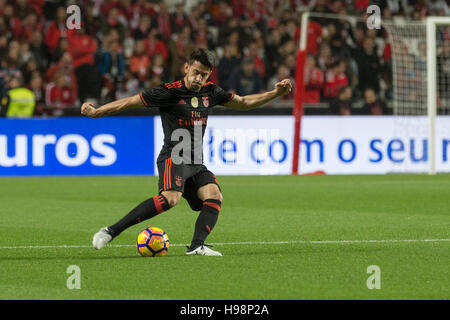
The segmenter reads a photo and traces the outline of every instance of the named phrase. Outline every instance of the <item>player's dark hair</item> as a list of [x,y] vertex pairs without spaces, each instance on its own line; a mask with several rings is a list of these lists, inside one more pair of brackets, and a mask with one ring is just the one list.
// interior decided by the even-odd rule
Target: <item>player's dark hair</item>
[[188,63],[191,64],[197,61],[199,62],[210,69],[214,67],[215,63],[215,59],[214,54],[210,51],[206,49],[202,48],[198,48],[194,50],[193,50],[189,58]]

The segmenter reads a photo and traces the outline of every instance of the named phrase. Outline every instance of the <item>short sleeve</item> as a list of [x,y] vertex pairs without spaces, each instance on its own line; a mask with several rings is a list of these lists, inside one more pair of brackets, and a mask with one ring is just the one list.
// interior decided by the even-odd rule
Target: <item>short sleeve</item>
[[234,94],[229,92],[227,92],[220,87],[216,85],[214,85],[214,87],[212,91],[213,105],[219,105],[223,106],[224,104],[228,102],[232,99]]
[[163,107],[168,105],[171,101],[171,94],[170,90],[163,85],[158,86],[148,90],[141,91],[139,95],[143,103],[147,108],[156,107]]

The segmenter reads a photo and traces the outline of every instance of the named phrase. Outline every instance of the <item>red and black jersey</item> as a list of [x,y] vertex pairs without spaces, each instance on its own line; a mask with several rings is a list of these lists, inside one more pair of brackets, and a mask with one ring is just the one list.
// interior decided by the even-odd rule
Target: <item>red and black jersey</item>
[[187,163],[198,164],[195,160],[195,155],[200,155],[202,162],[202,150],[196,154],[195,151],[202,147],[203,138],[206,128],[209,110],[216,105],[223,105],[232,99],[233,94],[226,92],[220,87],[210,82],[206,83],[199,92],[192,91],[186,88],[184,80],[180,80],[176,82],[162,84],[149,90],[141,91],[140,97],[144,105],[149,108],[155,107],[159,108],[164,134],[164,144],[157,160],[161,161],[171,156],[172,150],[181,140],[180,133],[183,134],[183,130],[177,132],[173,132],[178,129],[187,129],[184,133],[189,132],[191,140],[191,162]]

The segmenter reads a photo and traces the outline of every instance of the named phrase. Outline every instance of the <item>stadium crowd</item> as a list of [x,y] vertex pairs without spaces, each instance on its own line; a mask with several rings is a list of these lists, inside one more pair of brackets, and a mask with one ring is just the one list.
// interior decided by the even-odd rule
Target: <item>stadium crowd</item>
[[[15,88],[35,103],[34,109],[22,112],[42,116],[57,116],[65,114],[65,110],[80,106],[82,101],[91,100],[98,104],[136,94],[142,89],[178,79],[183,75],[183,63],[193,48],[204,47],[215,51],[219,59],[210,79],[225,89],[244,95],[271,89],[278,80],[288,77],[295,78],[296,56],[300,34],[301,13],[307,9],[317,12],[364,16],[369,3],[381,6],[383,18],[398,16],[421,19],[429,15],[450,15],[449,2],[444,0],[394,0],[380,1],[358,0],[229,0],[183,1],[109,0],[52,1],[36,0],[0,0],[0,96],[3,107],[1,115],[14,115],[5,107],[11,102]],[[307,58],[305,77],[306,90],[305,104],[328,103],[331,114],[386,114],[390,112],[386,102],[392,100],[391,52],[385,31],[374,29],[370,31],[362,21],[354,27],[345,20],[312,19],[308,29]],[[72,30],[66,28],[67,6],[77,4],[81,10],[81,28]],[[359,99],[365,105],[355,111],[351,102]],[[293,99],[292,94],[282,99]]]

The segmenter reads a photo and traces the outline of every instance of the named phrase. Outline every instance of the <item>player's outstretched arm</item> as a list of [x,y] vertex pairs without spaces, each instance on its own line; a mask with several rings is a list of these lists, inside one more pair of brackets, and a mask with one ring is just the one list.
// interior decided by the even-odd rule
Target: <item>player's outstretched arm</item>
[[232,109],[243,110],[247,110],[258,107],[278,97],[289,93],[292,89],[292,84],[290,79],[285,79],[276,83],[274,90],[262,93],[243,96],[234,95],[232,99],[228,102],[224,106]]
[[97,108],[94,107],[92,103],[88,103],[86,102],[82,104],[81,110],[81,114],[93,118],[97,118],[121,112],[130,108],[137,107],[145,107],[139,95],[135,95],[130,97],[121,99],[108,103]]

